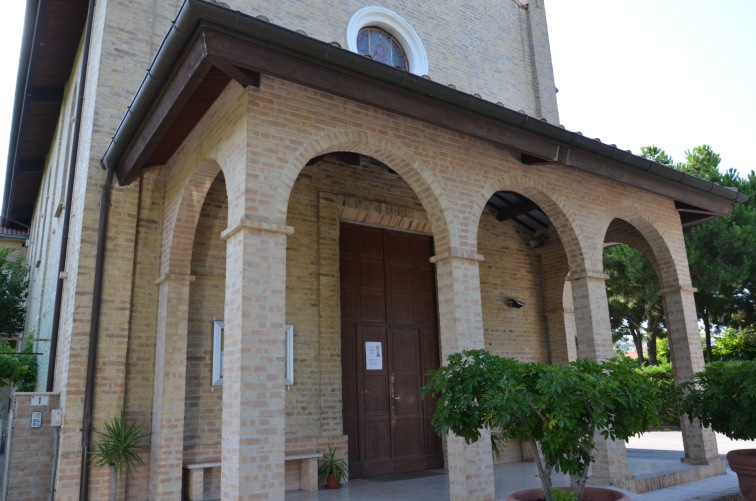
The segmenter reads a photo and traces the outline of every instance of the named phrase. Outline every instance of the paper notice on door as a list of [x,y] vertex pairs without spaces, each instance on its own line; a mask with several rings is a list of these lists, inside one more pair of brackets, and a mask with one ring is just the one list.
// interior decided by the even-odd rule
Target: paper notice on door
[[382,349],[381,342],[365,342],[366,354],[366,370],[383,370],[382,357]]

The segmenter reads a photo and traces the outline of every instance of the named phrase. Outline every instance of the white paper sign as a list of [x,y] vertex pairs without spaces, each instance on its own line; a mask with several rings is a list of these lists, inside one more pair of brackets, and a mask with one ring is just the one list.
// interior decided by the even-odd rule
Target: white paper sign
[[383,370],[382,357],[382,347],[380,342],[365,342],[366,356],[366,370]]

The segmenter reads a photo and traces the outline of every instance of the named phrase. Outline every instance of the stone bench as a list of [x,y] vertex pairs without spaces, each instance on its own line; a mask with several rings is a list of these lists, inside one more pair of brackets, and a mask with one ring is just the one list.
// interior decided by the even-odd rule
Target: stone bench
[[[185,494],[187,501],[202,501],[204,498],[204,480],[205,470],[210,468],[221,467],[221,461],[209,461],[211,462],[193,463],[185,463],[183,466],[187,476],[187,484],[188,490]],[[300,490],[307,491],[318,491],[318,459],[323,456],[319,453],[307,453],[305,454],[289,454],[285,456],[285,461],[300,461]]]

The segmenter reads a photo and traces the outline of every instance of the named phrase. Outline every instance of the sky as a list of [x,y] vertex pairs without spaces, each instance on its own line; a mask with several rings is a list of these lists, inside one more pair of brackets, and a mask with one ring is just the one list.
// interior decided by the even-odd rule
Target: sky
[[23,26],[24,11],[26,2],[22,0],[13,0],[4,2],[2,16],[0,16],[0,55],[0,110],[0,187],[0,202],[4,196],[5,173],[7,162],[7,153],[15,94],[15,87]]
[[743,176],[756,168],[754,145],[756,141],[756,0],[713,1],[709,0],[547,0],[545,4],[561,123],[568,129],[636,153],[645,145],[655,145],[663,149],[676,161],[685,161],[685,151],[708,143],[721,157],[720,170],[736,168]]
[[[720,169],[735,168],[743,175],[756,169],[756,155],[752,154],[756,133],[756,0],[731,0],[727,2],[708,0],[546,0],[546,8],[561,123],[568,129],[636,153],[645,145],[656,145],[663,149],[676,161],[685,161],[685,151],[708,143],[721,157]],[[0,25],[0,68],[5,68],[0,75],[0,184],[4,181],[18,61],[23,24],[24,0],[4,2]],[[534,5],[545,0],[530,0]]]

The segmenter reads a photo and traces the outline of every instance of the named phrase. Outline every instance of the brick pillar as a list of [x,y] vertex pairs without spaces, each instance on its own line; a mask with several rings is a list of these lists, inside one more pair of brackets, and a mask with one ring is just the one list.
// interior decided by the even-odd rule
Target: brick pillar
[[[484,340],[478,263],[483,258],[475,253],[459,254],[443,253],[432,258],[431,262],[436,264],[438,288],[441,356],[443,364],[451,353],[463,350],[485,348]],[[446,439],[450,492],[450,500],[487,500],[494,499],[495,491],[492,454],[489,431],[485,431],[477,443],[467,446],[463,439],[450,434]]]
[[[588,358],[601,361],[613,356],[613,345],[611,337],[611,328],[605,282],[608,277],[603,271],[583,271],[571,274],[571,282],[578,342],[577,353],[578,358]],[[628,476],[627,456],[624,442],[607,440],[596,433],[595,440],[594,460],[590,482],[594,484],[612,484]]]
[[543,297],[547,332],[549,344],[550,363],[565,365],[577,358],[575,339],[576,333],[571,287],[571,283],[566,279],[569,269],[566,256],[560,242],[556,241],[544,247],[541,251],[540,256],[541,272],[543,288]]
[[575,330],[574,311],[567,308],[557,308],[546,312],[546,322],[549,339],[550,352],[551,358],[550,363],[555,364],[566,365],[577,358],[577,354],[575,342],[576,331]]
[[611,337],[611,327],[605,285],[605,280],[609,277],[602,271],[585,271],[570,274],[573,299],[573,304],[577,334],[578,350],[578,358],[589,358],[601,361],[613,356],[613,345]]
[[[670,287],[658,292],[662,297],[665,314],[667,321],[671,361],[673,366],[675,383],[679,383],[691,380],[694,373],[704,370],[704,362],[697,319],[694,297],[695,288],[687,287]],[[681,461],[692,464],[709,464],[718,457],[716,438],[713,432],[709,428],[704,429],[697,419],[692,424],[687,417],[681,417],[681,426],[685,452],[685,456]]]
[[227,243],[224,351],[224,383],[223,390],[221,496],[223,500],[254,499],[283,499],[285,486],[284,450],[285,442],[285,395],[284,384],[286,252],[286,235],[292,232],[292,228],[243,219],[230,225],[221,236]]
[[158,315],[153,404],[150,470],[150,500],[180,499],[182,490],[182,477],[187,341],[189,297],[190,285],[194,278],[190,275],[166,274],[156,282],[159,288],[158,296]]

